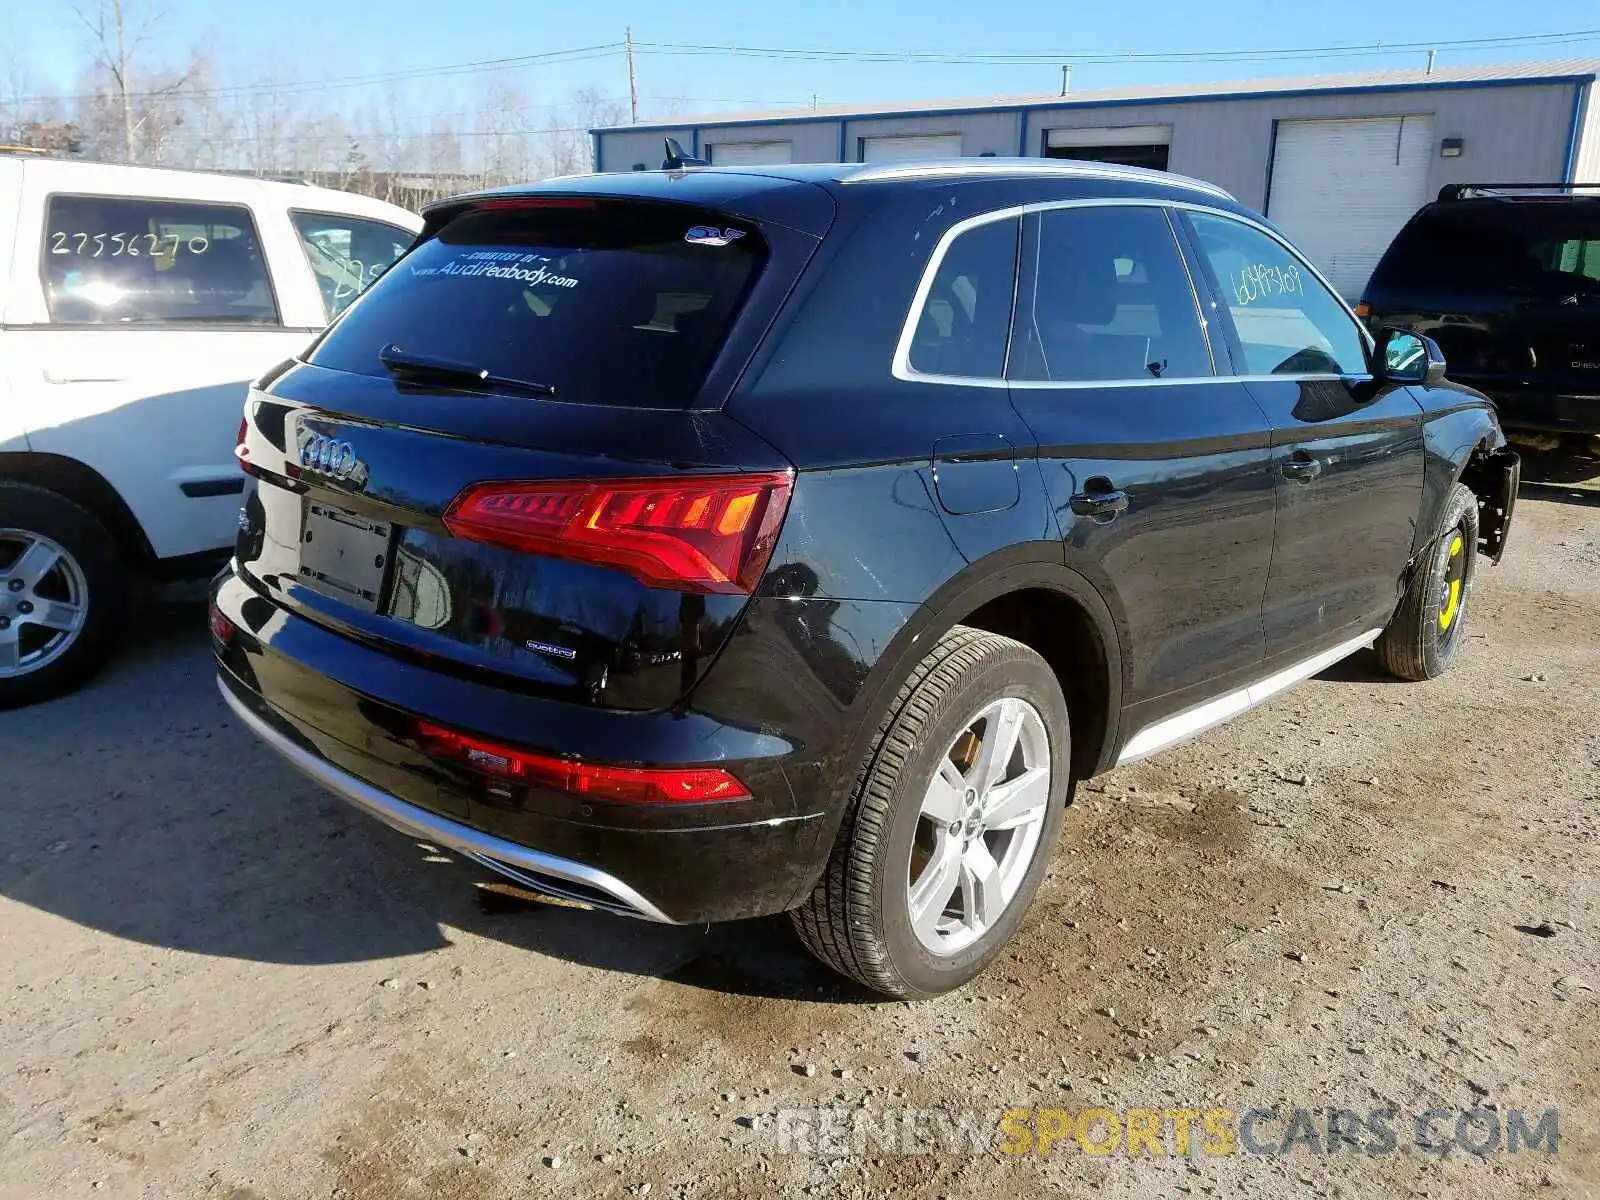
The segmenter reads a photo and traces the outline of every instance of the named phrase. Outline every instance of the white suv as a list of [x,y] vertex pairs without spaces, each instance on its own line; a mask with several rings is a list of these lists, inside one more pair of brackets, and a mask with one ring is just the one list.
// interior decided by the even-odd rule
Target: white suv
[[243,477],[232,454],[248,383],[296,353],[412,242],[422,220],[397,206],[339,191],[241,177],[47,159],[0,153],[0,709],[58,694],[88,678],[110,652],[137,574],[170,578],[207,574],[224,560],[233,541]]

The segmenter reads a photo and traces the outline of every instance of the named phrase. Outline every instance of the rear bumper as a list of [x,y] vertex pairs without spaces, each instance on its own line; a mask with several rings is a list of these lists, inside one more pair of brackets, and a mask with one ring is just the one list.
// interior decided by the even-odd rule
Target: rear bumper
[[1493,400],[1501,425],[1507,428],[1571,434],[1600,434],[1600,394],[1572,394],[1535,386],[1510,383],[1500,378],[1492,379],[1463,376],[1456,380],[1483,392]]
[[237,718],[291,765],[330,792],[407,835],[450,849],[543,892],[592,903],[613,912],[664,922],[672,919],[630,885],[601,870],[511,843],[396,798],[301,747],[252,712],[219,677],[218,688]]
[[[455,851],[524,885],[611,912],[664,922],[697,923],[767,915],[789,908],[808,892],[826,859],[822,814],[799,810],[785,773],[788,745],[776,738],[677,714],[620,714],[542,700],[397,660],[275,607],[229,572],[218,579],[212,599],[235,627],[225,643],[215,643],[219,687],[239,720],[296,769],[362,810],[422,841]],[[557,749],[602,758],[590,747],[608,745],[607,760],[660,765],[713,761],[733,771],[752,792],[751,800],[695,805],[630,805],[529,788],[512,789],[466,768],[428,759],[409,735],[419,717],[536,749]]]

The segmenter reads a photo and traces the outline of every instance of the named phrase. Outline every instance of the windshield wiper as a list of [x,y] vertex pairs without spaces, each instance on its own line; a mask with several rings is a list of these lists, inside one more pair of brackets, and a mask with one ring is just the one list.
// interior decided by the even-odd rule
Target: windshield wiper
[[472,390],[500,390],[541,397],[552,397],[557,393],[554,385],[512,377],[500,376],[469,364],[409,352],[394,343],[379,350],[378,358],[388,370],[397,376],[431,380]]

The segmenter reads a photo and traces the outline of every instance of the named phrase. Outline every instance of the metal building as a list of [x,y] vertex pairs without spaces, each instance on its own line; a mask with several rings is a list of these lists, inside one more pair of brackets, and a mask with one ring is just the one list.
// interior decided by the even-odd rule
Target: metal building
[[912,160],[964,156],[1067,157],[1168,169],[1217,183],[1282,226],[1348,296],[1358,293],[1388,242],[1412,213],[1449,182],[1600,182],[1600,58],[1548,62],[1290,78],[1245,83],[1111,89],[928,105],[894,110],[862,105],[738,115],[593,130],[596,170],[617,171],[660,167],[667,135],[715,165]]

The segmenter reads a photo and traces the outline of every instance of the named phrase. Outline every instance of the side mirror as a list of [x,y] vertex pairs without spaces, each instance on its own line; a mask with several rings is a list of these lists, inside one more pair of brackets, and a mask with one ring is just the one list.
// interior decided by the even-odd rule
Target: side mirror
[[1431,338],[1407,330],[1385,329],[1379,335],[1374,352],[1374,378],[1383,384],[1435,386],[1445,379],[1446,362],[1438,346]]

